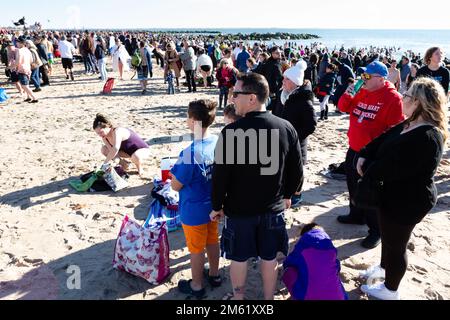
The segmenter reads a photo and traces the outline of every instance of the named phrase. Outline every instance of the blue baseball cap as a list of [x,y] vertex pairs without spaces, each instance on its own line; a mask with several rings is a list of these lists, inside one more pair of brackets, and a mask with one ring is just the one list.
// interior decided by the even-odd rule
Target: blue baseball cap
[[388,70],[387,66],[383,63],[378,61],[375,61],[371,63],[366,67],[360,68],[363,72],[371,75],[376,74],[377,74],[385,78],[387,78],[388,74]]

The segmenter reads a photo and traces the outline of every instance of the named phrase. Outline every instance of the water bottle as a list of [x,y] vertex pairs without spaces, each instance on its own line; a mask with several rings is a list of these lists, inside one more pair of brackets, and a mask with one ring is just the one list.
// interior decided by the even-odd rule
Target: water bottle
[[353,94],[356,95],[360,90],[364,84],[364,80],[360,79],[359,79],[355,85],[353,90]]

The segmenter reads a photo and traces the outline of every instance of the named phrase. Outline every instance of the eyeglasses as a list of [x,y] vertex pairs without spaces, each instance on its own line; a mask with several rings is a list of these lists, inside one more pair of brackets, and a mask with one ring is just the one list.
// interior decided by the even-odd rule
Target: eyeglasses
[[362,79],[365,80],[371,80],[373,78],[378,78],[376,77],[380,78],[382,76],[377,76],[365,73],[364,72],[361,76]]
[[256,96],[256,93],[252,92],[248,92],[240,91],[242,92],[236,91],[235,92],[234,91],[232,95],[235,99],[240,95],[250,95],[255,94]]

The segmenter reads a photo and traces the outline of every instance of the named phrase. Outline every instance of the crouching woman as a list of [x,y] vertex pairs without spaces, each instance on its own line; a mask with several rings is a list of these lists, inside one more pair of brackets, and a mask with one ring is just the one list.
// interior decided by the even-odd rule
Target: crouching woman
[[104,162],[106,164],[118,159],[125,170],[128,170],[128,160],[129,158],[136,167],[141,178],[143,174],[143,163],[150,155],[149,145],[137,134],[131,129],[114,126],[110,120],[105,116],[98,113],[94,121],[93,128],[97,135],[102,139],[104,144],[102,147],[101,152],[106,158]]

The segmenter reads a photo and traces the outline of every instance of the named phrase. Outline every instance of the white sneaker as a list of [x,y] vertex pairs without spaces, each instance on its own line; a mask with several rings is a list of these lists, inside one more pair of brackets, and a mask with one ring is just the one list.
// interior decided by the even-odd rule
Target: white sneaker
[[381,266],[379,265],[375,265],[364,271],[360,272],[360,277],[368,279],[369,278],[385,278],[385,269],[381,268]]
[[361,290],[369,296],[382,300],[400,300],[400,296],[398,291],[394,291],[388,290],[385,286],[384,282],[371,286],[365,285],[361,286]]

